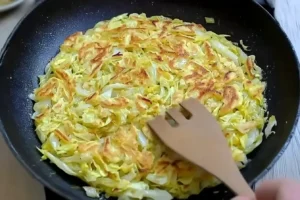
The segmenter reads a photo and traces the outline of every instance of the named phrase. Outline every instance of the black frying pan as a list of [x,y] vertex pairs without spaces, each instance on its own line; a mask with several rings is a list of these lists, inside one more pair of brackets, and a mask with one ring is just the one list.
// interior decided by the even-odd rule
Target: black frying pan
[[[188,0],[184,1],[164,0],[64,0],[48,0],[41,3],[19,23],[9,38],[0,55],[0,99],[0,128],[6,141],[17,158],[30,173],[46,186],[60,195],[70,199],[88,199],[80,188],[84,184],[76,178],[68,176],[52,164],[40,161],[40,155],[36,148],[40,143],[35,135],[33,121],[29,118],[32,111],[33,102],[29,100],[28,96],[38,85],[37,76],[44,73],[45,66],[58,52],[60,45],[67,36],[77,31],[83,31],[94,26],[97,22],[124,13],[143,12],[149,15],[162,15],[170,17],[203,24],[206,28],[220,34],[228,34],[232,36],[231,40],[236,42],[241,39],[252,48],[251,54],[256,54],[258,64],[264,71],[264,77],[268,85],[266,93],[270,113],[276,115],[278,122],[276,129],[276,134],[264,141],[261,146],[248,156],[252,161],[242,170],[247,182],[252,183],[261,175],[268,171],[284,150],[292,137],[292,132],[298,118],[299,98],[299,65],[289,41],[274,19],[260,6],[253,1],[247,0],[225,0],[221,1],[213,0]],[[225,192],[225,187],[221,186],[216,189],[220,194],[208,189],[199,196],[190,199],[215,199],[224,199],[232,197],[230,193]],[[216,24],[205,25],[204,16],[215,17]]]

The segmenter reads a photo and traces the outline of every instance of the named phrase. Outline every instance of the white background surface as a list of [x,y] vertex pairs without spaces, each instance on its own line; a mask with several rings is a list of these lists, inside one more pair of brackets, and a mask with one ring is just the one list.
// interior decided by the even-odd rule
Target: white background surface
[[[15,0],[11,2],[12,3],[1,5],[0,8],[0,12],[3,12],[9,10],[18,6],[24,2],[24,0]],[[0,1],[1,3],[1,0]]]
[[[28,175],[16,160],[8,149],[1,136],[0,137],[0,150],[1,154],[0,159],[0,193],[3,198],[7,200],[13,200],[17,199],[28,200],[45,200],[43,188],[40,184]],[[299,128],[300,124],[298,124],[295,136],[282,156],[272,169],[262,179],[262,180],[278,178],[291,178],[300,180],[300,130]],[[288,35],[293,44],[297,52],[298,56],[300,56],[300,0],[276,0],[275,5],[276,9],[275,14],[278,20]],[[15,25],[33,4],[35,0],[25,0],[24,4],[16,10],[5,14],[0,14],[0,48],[2,47],[6,39]]]

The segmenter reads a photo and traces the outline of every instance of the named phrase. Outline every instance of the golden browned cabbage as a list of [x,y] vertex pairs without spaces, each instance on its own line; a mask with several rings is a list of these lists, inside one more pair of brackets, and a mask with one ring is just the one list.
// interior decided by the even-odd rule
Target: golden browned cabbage
[[[143,14],[124,14],[107,21],[99,22],[96,26],[85,33],[77,32],[67,38],[61,46],[59,54],[46,66],[46,74],[40,76],[39,88],[35,89],[31,97],[35,101],[33,118],[35,122],[37,135],[43,144],[40,150],[44,159],[49,159],[67,174],[78,177],[85,181],[90,186],[84,187],[88,196],[95,197],[99,196],[99,192],[104,192],[109,196],[118,196],[120,200],[150,198],[155,200],[178,198],[186,198],[193,194],[197,194],[204,188],[216,185],[220,182],[211,175],[181,158],[167,148],[149,131],[146,122],[156,116],[164,113],[166,109],[176,106],[183,100],[190,97],[198,98],[218,120],[228,141],[234,159],[239,167],[243,167],[247,162],[246,154],[250,152],[262,142],[266,102],[263,94],[266,85],[261,80],[261,69],[256,65],[254,56],[248,56],[238,47],[234,45],[223,36],[206,30],[199,24],[187,23],[177,19],[173,20],[162,16],[155,16],[148,18]],[[268,129],[268,136],[275,123],[275,117]]]

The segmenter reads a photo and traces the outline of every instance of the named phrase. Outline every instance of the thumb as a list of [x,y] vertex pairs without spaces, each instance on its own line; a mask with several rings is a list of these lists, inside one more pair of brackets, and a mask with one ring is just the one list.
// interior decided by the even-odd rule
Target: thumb
[[250,198],[246,197],[239,196],[232,199],[233,200],[252,200]]

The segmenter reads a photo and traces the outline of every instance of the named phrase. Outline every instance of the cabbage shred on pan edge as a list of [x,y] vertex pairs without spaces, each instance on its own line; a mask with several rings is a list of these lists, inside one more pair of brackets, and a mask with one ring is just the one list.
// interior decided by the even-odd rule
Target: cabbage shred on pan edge
[[[33,118],[35,122],[37,135],[43,144],[39,150],[43,155],[42,159],[48,159],[67,174],[78,177],[88,184],[84,189],[89,197],[99,197],[99,193],[103,192],[108,196],[117,196],[119,200],[142,199],[166,200],[174,197],[183,199],[195,194],[199,194],[202,189],[220,184],[218,180],[210,174],[186,161],[164,146],[148,129],[146,122],[156,116],[162,114],[168,109],[176,106],[186,98],[197,98],[217,118],[232,151],[232,155],[240,169],[247,164],[247,155],[262,142],[264,125],[268,119],[264,117],[267,106],[263,95],[266,85],[262,80],[261,70],[255,63],[255,57],[246,55],[241,49],[230,42],[225,37],[206,30],[199,24],[184,22],[178,19],[171,19],[161,16],[147,18],[145,14],[124,14],[107,21],[100,22],[86,33],[78,32],[68,37],[61,46],[59,54],[47,65],[44,75],[39,76],[39,86],[29,97],[35,101]],[[271,129],[277,122],[273,115],[266,129],[267,137],[272,133]]]

